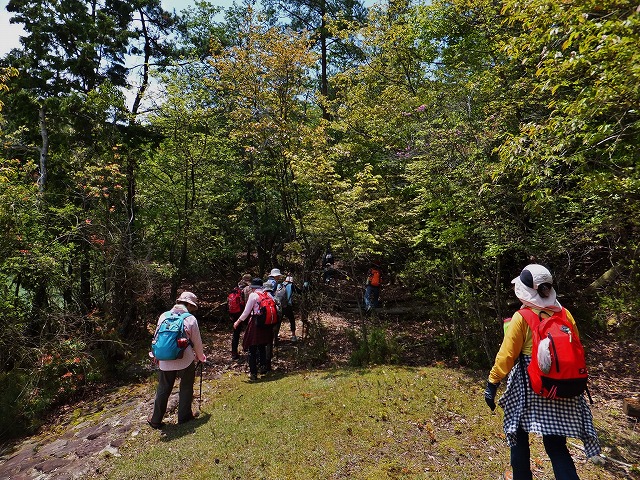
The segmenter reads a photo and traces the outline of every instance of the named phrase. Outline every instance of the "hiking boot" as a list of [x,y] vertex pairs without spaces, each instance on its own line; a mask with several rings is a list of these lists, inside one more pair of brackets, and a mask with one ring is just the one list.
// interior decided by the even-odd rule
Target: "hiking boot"
[[192,415],[191,416],[184,419],[182,419],[178,420],[178,424],[183,424],[188,422],[194,419],[195,417],[196,416]]
[[258,380],[258,376],[255,374],[250,374],[249,379],[250,382],[256,382]]
[[158,423],[152,422],[151,418],[153,417],[149,416],[147,419],[147,422],[150,427],[154,429],[163,429],[161,428],[165,425],[162,422]]
[[292,335],[291,338],[291,342],[296,342],[298,339],[296,335]]

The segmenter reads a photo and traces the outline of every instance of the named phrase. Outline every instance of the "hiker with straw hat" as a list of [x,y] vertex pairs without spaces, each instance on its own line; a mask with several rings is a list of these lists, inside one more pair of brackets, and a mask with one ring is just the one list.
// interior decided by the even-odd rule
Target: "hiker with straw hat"
[[150,354],[159,367],[157,388],[153,412],[147,419],[147,423],[154,429],[160,429],[164,425],[162,421],[166,412],[168,400],[177,377],[180,377],[178,415],[177,419],[179,424],[185,423],[195,418],[192,409],[193,395],[197,361],[206,362],[206,357],[203,351],[203,344],[197,320],[193,314],[198,308],[196,295],[189,291],[185,291],[180,294],[171,310],[160,315],[157,324],[156,333],[169,314],[188,314],[183,321],[184,333],[188,340],[188,344],[184,350],[181,358],[173,360],[156,360],[151,351]]

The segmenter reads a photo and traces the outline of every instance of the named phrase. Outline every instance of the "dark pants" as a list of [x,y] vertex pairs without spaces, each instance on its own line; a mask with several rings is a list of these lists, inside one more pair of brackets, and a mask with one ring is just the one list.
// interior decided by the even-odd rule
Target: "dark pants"
[[[545,450],[551,461],[556,480],[579,480],[573,460],[566,445],[566,437],[555,435],[543,435],[543,442]],[[511,447],[511,463],[513,470],[513,480],[532,480],[532,474],[530,466],[530,450],[528,433],[521,429],[517,430],[517,442],[515,446]]]
[[282,313],[278,313],[278,319],[277,323],[273,326],[273,331],[272,342],[273,346],[277,347],[279,342],[279,332],[281,327],[282,321]]
[[267,355],[267,345],[251,345],[249,348],[249,367],[251,375],[258,375],[258,366],[265,368],[268,362]]
[[380,287],[373,286],[371,285],[367,285],[364,298],[365,308],[368,310],[372,308],[377,308],[379,300]]
[[[231,347],[232,357],[238,357],[238,350],[240,335],[243,330],[244,326],[244,321],[238,327],[233,329],[232,337],[232,345]],[[242,312],[236,313],[230,313],[230,320],[233,328],[233,325],[240,316]]]
[[180,376],[179,395],[178,418],[178,423],[182,423],[190,420],[194,417],[191,408],[192,404],[195,376],[195,361],[186,368],[182,370],[172,371],[164,371],[160,370],[158,376],[159,384],[158,384],[151,423],[156,424],[160,424],[166,412],[168,400],[170,396],[175,383],[176,377]]
[[283,312],[283,317],[288,319],[290,324],[290,329],[292,334],[295,334],[296,327],[294,314],[293,305],[288,305],[288,304],[284,307]]

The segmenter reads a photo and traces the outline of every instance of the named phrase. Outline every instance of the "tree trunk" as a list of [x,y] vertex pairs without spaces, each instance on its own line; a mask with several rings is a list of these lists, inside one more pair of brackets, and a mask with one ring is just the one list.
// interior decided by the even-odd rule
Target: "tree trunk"
[[324,0],[321,3],[321,21],[320,34],[321,56],[321,92],[323,99],[321,106],[323,119],[328,120],[331,118],[326,106],[325,102],[328,97],[328,81],[327,64],[328,60],[327,55],[327,40],[326,13],[326,5]]
[[595,293],[598,289],[602,288],[612,282],[621,272],[623,268],[620,264],[616,264],[608,270],[597,279],[588,286],[586,287],[585,291],[591,293]]
[[[120,321],[120,331],[121,335],[127,335],[134,330],[138,314],[135,293],[137,289],[137,276],[133,276],[128,273],[134,271],[135,228],[137,212],[136,199],[136,186],[137,156],[132,152],[128,152],[126,159],[127,198],[125,204],[126,218],[121,240],[122,256],[121,264],[116,279],[116,296],[117,314]],[[144,54],[142,82],[137,91],[131,111],[132,117],[130,126],[135,125],[138,112],[149,82],[149,64],[152,52],[151,41],[147,27],[146,19],[143,10],[139,9],[141,28],[144,39]]]
[[87,247],[83,245],[81,254],[80,271],[80,305],[81,313],[85,314],[89,312],[92,306],[91,291],[91,269],[90,262],[88,258],[89,253]]
[[49,145],[48,133],[47,129],[45,109],[43,105],[41,105],[39,111],[39,122],[40,132],[42,140],[42,144],[40,148],[40,174],[37,183],[39,191],[43,193],[47,177],[47,164]]

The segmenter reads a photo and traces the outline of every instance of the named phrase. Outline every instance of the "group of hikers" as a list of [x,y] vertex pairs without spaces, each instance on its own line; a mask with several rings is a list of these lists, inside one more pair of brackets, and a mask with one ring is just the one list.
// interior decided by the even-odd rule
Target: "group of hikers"
[[[502,476],[506,479],[531,480],[529,432],[541,435],[556,479],[579,480],[573,459],[567,447],[567,436],[583,440],[585,454],[593,463],[603,463],[598,438],[584,393],[587,385],[587,369],[576,323],[567,309],[560,305],[553,287],[553,277],[547,268],[538,264],[530,264],[511,282],[522,307],[506,322],[504,338],[489,375],[484,393],[484,400],[491,410],[495,411],[497,391],[503,379],[507,379],[506,390],[497,403],[504,411],[503,427],[510,450],[511,469]],[[273,268],[266,280],[245,274],[229,296],[228,301],[233,330],[231,356],[237,360],[240,335],[244,328],[243,349],[248,352],[249,382],[257,381],[259,375],[270,372],[273,348],[278,342],[280,324],[285,317],[289,322],[292,342],[297,340],[293,301],[294,296],[303,292],[295,285],[292,277],[282,275],[279,269]],[[180,358],[161,359],[160,347],[150,354],[159,365],[158,384],[153,412],[146,421],[153,428],[162,428],[168,400],[177,376],[180,380],[178,423],[183,423],[195,418],[191,408],[196,363],[206,361],[197,321],[193,314],[197,309],[197,298],[192,292],[182,292],[172,309],[158,318],[156,338],[169,319],[181,318],[184,332],[188,340]],[[365,298],[366,308],[375,308],[378,299],[381,277],[378,264],[368,270]]]
[[278,268],[273,268],[265,281],[258,277],[252,279],[250,274],[245,274],[228,297],[229,313],[233,328],[231,352],[233,360],[239,359],[238,347],[240,334],[245,327],[242,344],[243,350],[248,352],[248,359],[250,374],[249,378],[252,382],[258,379],[258,374],[268,374],[271,370],[271,360],[273,356],[273,349],[278,345],[282,321],[286,318],[289,322],[290,338],[292,342],[297,342],[294,306],[294,295],[298,295],[303,292],[295,284],[292,276],[284,276]]
[[[281,323],[286,318],[289,322],[292,343],[297,341],[294,306],[294,296],[303,293],[294,283],[293,276],[284,276],[278,268],[272,268],[266,281],[246,273],[228,295],[227,304],[233,328],[231,343],[231,360],[239,360],[240,335],[244,329],[242,345],[244,351],[248,353],[249,381],[256,381],[259,374],[264,375],[270,372],[274,346],[278,345]],[[202,339],[197,320],[193,314],[198,308],[198,299],[194,293],[186,291],[181,293],[172,309],[160,315],[157,324],[150,356],[159,369],[157,389],[153,412],[146,421],[154,429],[161,429],[169,398],[177,378],[180,377],[178,415],[178,423],[182,424],[195,418],[192,411],[193,389],[197,362],[206,362]]]
[[[383,283],[383,275],[379,260],[374,260],[371,264],[367,272],[365,286],[363,301],[365,312],[368,313],[380,306],[380,290]],[[335,259],[330,245],[328,245],[322,260],[323,268],[322,280],[325,285],[329,285],[338,272],[334,265]]]

